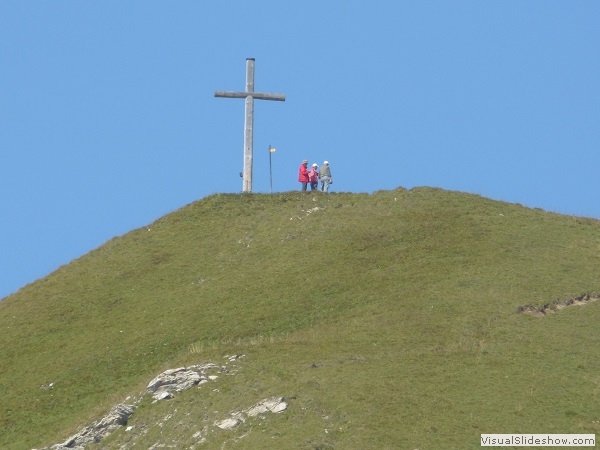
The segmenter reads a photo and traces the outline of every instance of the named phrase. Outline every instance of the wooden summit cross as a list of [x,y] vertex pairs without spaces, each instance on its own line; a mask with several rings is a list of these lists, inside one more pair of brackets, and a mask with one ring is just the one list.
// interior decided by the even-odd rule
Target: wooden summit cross
[[246,92],[224,91],[215,91],[215,97],[238,98],[245,98],[245,122],[244,145],[244,158],[243,181],[243,192],[252,192],[252,174],[253,152],[253,121],[254,99],[281,101],[285,101],[285,95],[281,94],[263,93],[254,92],[254,58],[246,58]]

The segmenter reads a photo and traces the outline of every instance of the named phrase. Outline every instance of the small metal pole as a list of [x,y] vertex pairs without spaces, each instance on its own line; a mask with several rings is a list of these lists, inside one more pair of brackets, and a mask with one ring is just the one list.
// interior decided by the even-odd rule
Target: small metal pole
[[271,194],[273,192],[272,185],[272,153],[275,152],[275,148],[273,148],[270,144],[268,149],[269,153],[269,157],[270,175],[270,190]]

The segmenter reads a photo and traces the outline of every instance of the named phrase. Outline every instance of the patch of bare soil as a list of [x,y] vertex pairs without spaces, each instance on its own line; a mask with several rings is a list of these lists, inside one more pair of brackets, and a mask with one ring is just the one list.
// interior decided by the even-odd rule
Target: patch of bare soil
[[517,313],[530,315],[536,317],[543,317],[549,313],[554,313],[571,306],[578,305],[582,305],[600,300],[600,295],[596,294],[583,294],[580,296],[571,298],[567,300],[556,300],[553,302],[546,304],[539,308],[532,305],[528,305],[520,306],[517,311]]

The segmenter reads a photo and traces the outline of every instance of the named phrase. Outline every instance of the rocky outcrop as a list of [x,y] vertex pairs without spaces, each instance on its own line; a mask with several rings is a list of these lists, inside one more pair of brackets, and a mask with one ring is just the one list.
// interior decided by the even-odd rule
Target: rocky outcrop
[[550,313],[554,313],[571,306],[583,305],[600,300],[600,295],[597,294],[587,293],[579,296],[570,298],[566,300],[556,300],[541,307],[537,307],[532,305],[527,305],[521,306],[517,309],[517,313],[529,315],[536,317],[543,317]]
[[[154,403],[161,400],[173,397],[175,392],[180,392],[195,386],[219,378],[215,375],[208,375],[207,371],[211,369],[224,370],[212,362],[186,367],[167,370],[156,377],[148,384],[147,391],[153,394]],[[87,444],[98,442],[119,428],[126,425],[134,411],[141,398],[131,404],[120,404],[112,408],[106,416],[89,426],[85,427],[62,443],[46,447],[40,450],[83,450]]]
[[203,364],[167,370],[159,375],[150,382],[147,387],[148,392],[152,393],[155,402],[163,399],[172,398],[175,392],[180,392],[190,388],[195,385],[207,383],[211,379],[217,379],[216,375],[207,376],[207,369],[219,368],[216,364],[210,363]]
[[275,413],[279,413],[284,411],[288,405],[283,397],[274,397],[272,398],[265,399],[250,407],[238,412],[233,412],[230,417],[215,423],[216,426],[222,429],[233,429],[245,421],[247,417],[254,417],[268,412]]
[[87,444],[98,442],[117,429],[125,425],[135,409],[134,405],[119,404],[111,409],[111,411],[105,417],[89,426],[85,427],[80,431],[62,443],[54,445],[45,449],[52,450],[83,450]]
[[[178,393],[196,386],[200,386],[211,381],[217,381],[220,375],[224,374],[233,375],[236,371],[226,365],[243,357],[244,355],[226,356],[226,364],[221,366],[213,363],[206,363],[166,370],[154,378],[147,386],[146,391],[136,399],[133,399],[126,404],[120,404],[114,407],[106,416],[89,426],[85,427],[62,443],[46,447],[41,450],[83,450],[88,444],[97,443],[121,427],[126,427],[125,431],[129,433],[128,442],[132,445],[134,439],[146,433],[148,429],[146,424],[141,427],[133,425],[127,426],[129,418],[133,415],[137,405],[142,401],[144,395],[152,395],[153,403],[173,397]],[[231,430],[253,417],[265,418],[266,413],[281,413],[289,406],[283,397],[270,397],[262,400],[247,408],[230,413],[228,417],[222,420],[207,419],[201,430],[193,432],[189,435],[197,442],[203,444],[213,429]],[[174,415],[170,413],[155,426],[162,428]],[[158,448],[164,445],[157,443],[153,448]],[[179,433],[183,432],[182,428],[178,428]]]

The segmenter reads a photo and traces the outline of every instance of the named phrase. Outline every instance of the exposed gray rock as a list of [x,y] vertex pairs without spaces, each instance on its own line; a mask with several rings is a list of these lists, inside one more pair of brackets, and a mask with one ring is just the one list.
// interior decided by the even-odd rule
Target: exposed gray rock
[[173,392],[180,392],[200,383],[215,379],[214,376],[206,376],[206,370],[219,367],[215,364],[211,363],[207,363],[193,366],[167,370],[159,375],[150,382],[147,387],[148,392],[153,393],[154,400],[157,401],[173,397]]
[[232,429],[236,427],[240,424],[242,423],[242,422],[241,418],[235,417],[231,417],[215,423],[216,426],[220,428],[225,430]]
[[128,420],[135,410],[135,406],[131,405],[119,404],[111,409],[111,411],[102,419],[89,426],[84,428],[61,444],[57,444],[42,450],[66,450],[68,449],[83,450],[87,444],[94,442],[98,442],[109,434],[127,423]]
[[254,405],[241,411],[231,413],[231,417],[220,421],[215,422],[215,425],[223,430],[232,429],[236,427],[245,421],[247,417],[254,417],[268,412],[275,413],[279,413],[287,409],[288,404],[283,397],[273,397],[262,400]]
[[249,416],[254,416],[268,412],[275,413],[279,413],[285,410],[288,406],[283,397],[275,397],[263,400],[255,405],[243,411]]
[[[84,428],[62,443],[43,448],[42,450],[65,450],[70,449],[83,450],[86,444],[100,441],[105,437],[127,423],[135,409],[134,405],[121,404],[112,408],[110,412],[105,417],[91,425]],[[210,378],[205,374],[208,369],[220,367],[213,363],[205,363],[186,367],[167,370],[156,377],[148,384],[147,391],[153,394],[154,402],[164,399],[173,398],[173,392],[180,392],[200,383],[207,382]]]
[[159,390],[153,395],[154,401],[154,402],[166,399],[170,399],[174,397],[174,395],[170,392],[163,390]]
[[[163,399],[172,398],[176,393],[200,384],[207,383],[218,378],[216,375],[206,373],[212,369],[217,369],[220,373],[233,374],[225,366],[221,366],[211,363],[204,363],[191,366],[167,370],[156,377],[148,384],[147,391],[154,399],[154,403]],[[106,416],[89,426],[85,427],[62,443],[46,447],[40,450],[83,450],[88,444],[97,443],[116,430],[127,425],[128,421],[134,412],[137,404],[141,401],[141,397],[136,400],[132,400],[132,404],[120,404],[112,408]],[[260,401],[248,408],[230,414],[228,418],[212,423],[217,427],[224,430],[233,429],[243,423],[249,418],[268,413],[279,413],[285,410],[288,405],[283,397],[271,397]],[[205,442],[209,427],[207,425],[203,430],[195,433],[193,437],[200,443]],[[226,356],[229,364],[245,355]],[[127,426],[126,431],[134,430],[132,426]],[[172,415],[168,415],[165,420],[170,419]]]

